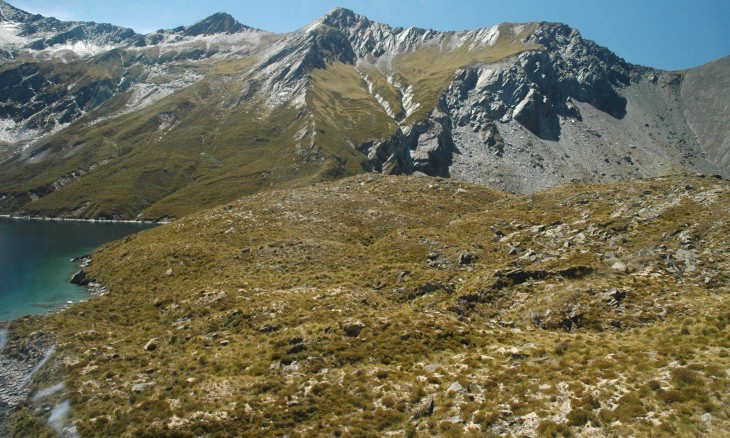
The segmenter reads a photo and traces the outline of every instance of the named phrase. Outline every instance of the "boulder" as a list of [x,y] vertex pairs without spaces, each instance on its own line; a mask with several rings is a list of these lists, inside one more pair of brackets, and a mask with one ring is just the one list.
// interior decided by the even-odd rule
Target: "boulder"
[[360,333],[365,326],[360,322],[359,321],[354,323],[346,325],[344,328],[345,334],[349,337],[358,337]]
[[620,261],[616,261],[616,262],[612,264],[611,269],[614,271],[622,273],[626,273],[628,270],[627,265]]
[[461,393],[465,391],[462,385],[458,382],[453,382],[449,387],[447,390],[448,395],[449,394],[456,393]]
[[140,383],[134,384],[131,388],[133,392],[138,393],[138,394],[143,392],[147,389],[156,386],[156,382],[143,382],[145,383]]
[[147,351],[155,351],[158,347],[158,338],[154,338],[150,340],[145,344],[144,349]]
[[81,269],[75,273],[71,278],[70,281],[72,284],[76,284],[81,286],[85,286],[89,284],[91,282],[90,281],[84,269]]
[[299,344],[294,345],[285,352],[288,354],[296,354],[306,350],[308,348],[303,344],[299,343]]
[[461,265],[469,265],[473,263],[477,260],[478,260],[478,255],[472,252],[466,251],[462,251],[457,254],[458,262]]
[[412,418],[416,419],[424,417],[431,416],[434,410],[435,406],[434,400],[432,396],[422,399],[418,405],[414,410]]
[[424,369],[430,372],[434,372],[440,369],[443,370],[445,370],[445,368],[442,364],[438,363],[434,363],[425,366]]
[[627,297],[627,293],[621,289],[611,288],[603,293],[604,299],[607,304],[613,306],[618,307],[623,300]]
[[259,327],[259,332],[262,333],[271,333],[280,330],[281,326],[277,325],[267,325],[260,328]]

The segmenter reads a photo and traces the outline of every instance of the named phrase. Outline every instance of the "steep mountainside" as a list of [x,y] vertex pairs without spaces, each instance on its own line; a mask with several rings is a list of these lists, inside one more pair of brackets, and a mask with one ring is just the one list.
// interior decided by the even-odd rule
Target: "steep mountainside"
[[[397,28],[374,22],[345,9],[335,9],[307,27],[279,36],[245,26],[226,14],[216,14],[194,25],[142,35],[109,25],[64,22],[27,14],[0,1],[2,64],[0,68],[0,212],[58,216],[156,219],[180,215],[273,187],[295,186],[370,171],[397,174],[422,173],[481,183],[512,192],[528,192],[572,181],[610,181],[691,171],[727,174],[728,120],[721,93],[703,95],[708,88],[727,90],[720,78],[728,77],[726,60],[684,73],[671,73],[631,65],[566,26],[552,23],[501,24],[490,28],[458,32]],[[719,108],[709,118],[702,109],[707,98]]]
[[[17,320],[8,327],[6,347],[0,346],[0,382],[12,382],[19,392],[0,391],[0,428],[3,408],[15,409],[6,424],[14,436],[53,436],[53,428],[82,436],[495,436],[726,436],[730,425],[730,246],[730,185],[723,179],[693,176],[675,176],[600,185],[573,184],[516,197],[479,185],[429,177],[361,175],[329,183],[250,196],[107,245],[92,256],[87,275],[108,287],[99,297],[48,317]],[[37,364],[45,350],[51,357],[32,379],[22,372]]]
[[701,67],[686,72],[682,85],[681,92],[684,111],[689,125],[697,137],[705,152],[709,161],[727,171],[730,167],[730,131],[727,124],[730,119],[730,83],[730,57],[725,57]]

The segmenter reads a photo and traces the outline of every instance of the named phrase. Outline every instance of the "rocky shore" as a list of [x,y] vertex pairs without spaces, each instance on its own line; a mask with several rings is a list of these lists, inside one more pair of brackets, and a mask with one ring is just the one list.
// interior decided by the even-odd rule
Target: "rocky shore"
[[[35,375],[52,357],[56,347],[51,336],[45,333],[34,333],[26,339],[13,339],[8,330],[12,322],[0,323],[0,437],[11,436],[10,424],[11,416],[15,410],[29,403],[47,405],[48,397],[62,391],[66,388],[62,382],[48,388],[35,388],[32,382]],[[60,436],[76,436],[74,427],[65,427],[69,401],[65,400],[55,406],[49,405],[48,410],[53,406],[49,420],[49,425],[55,429]],[[73,277],[83,277],[83,284],[91,296],[98,296],[108,292],[105,287],[86,278],[84,269],[90,262],[90,255],[84,255],[74,259],[79,265],[79,270]],[[74,304],[70,302],[64,306],[51,312],[62,312],[70,308]]]
[[12,413],[16,408],[29,399],[32,390],[31,381],[36,372],[49,360],[55,349],[50,336],[43,334],[36,334],[31,339],[14,342],[9,336],[6,324],[0,326],[0,436],[8,436],[7,423]]
[[154,224],[164,224],[172,222],[173,218],[165,218],[158,221],[142,220],[132,220],[110,219],[101,218],[91,219],[64,217],[41,216],[33,215],[0,214],[0,218],[23,220],[44,221],[67,222],[79,222],[102,223],[111,223]]

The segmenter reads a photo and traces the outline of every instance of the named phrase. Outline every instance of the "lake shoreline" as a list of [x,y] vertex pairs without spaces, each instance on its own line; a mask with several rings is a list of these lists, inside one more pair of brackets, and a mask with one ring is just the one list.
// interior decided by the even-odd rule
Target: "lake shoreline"
[[[46,310],[46,313],[37,313],[24,315],[8,320],[0,320],[0,333],[3,329],[3,326],[9,324],[18,319],[30,316],[35,316],[44,317],[63,312],[70,309],[77,304],[83,303],[100,296],[104,296],[109,290],[101,284],[91,281],[89,284],[80,286],[84,288],[84,297],[77,300],[68,300],[64,303],[35,303],[33,305]],[[2,336],[0,336],[0,351],[2,348]],[[90,256],[80,256],[87,259]],[[82,268],[80,264],[78,268]]]
[[0,295],[0,321],[12,320],[27,314],[41,315],[62,309],[67,305],[89,298],[88,289],[83,288],[84,284],[69,282],[84,268],[82,259],[104,244],[158,226],[158,223],[135,221],[79,220],[52,218],[22,217],[0,214],[0,233],[3,237],[4,252],[0,254],[0,282],[3,286]]
[[[32,389],[34,375],[43,368],[56,351],[56,346],[53,340],[53,333],[45,330],[41,332],[40,338],[30,342],[27,349],[30,353],[23,357],[7,354],[12,340],[10,328],[15,321],[25,318],[32,317],[45,318],[69,310],[76,305],[105,295],[109,292],[105,285],[92,281],[84,287],[89,298],[67,303],[58,308],[48,310],[47,314],[27,315],[5,321],[0,321],[0,436],[10,436],[11,417],[20,406],[29,403],[37,407],[47,403],[41,403],[42,391],[37,392],[34,396]],[[80,257],[79,268],[83,269],[90,259],[89,255]],[[62,360],[61,356],[54,356],[56,361]],[[65,389],[64,385],[61,390]]]
[[[31,400],[34,376],[52,357],[55,350],[55,344],[51,334],[47,332],[41,333],[39,337],[25,344],[24,354],[17,354],[17,346],[12,348],[11,344],[17,342],[12,337],[9,329],[13,321],[0,322],[0,336],[2,340],[0,347],[0,384],[0,436],[10,436],[10,424],[13,413],[20,407]],[[10,351],[15,349],[15,353]]]
[[[88,284],[78,284],[79,293],[75,297],[65,297],[55,303],[53,297],[48,301],[37,301],[38,309],[16,316],[11,312],[5,316],[10,319],[0,321],[0,436],[11,436],[12,428],[16,426],[13,416],[22,407],[52,411],[52,418],[58,407],[68,403],[63,383],[64,377],[54,373],[52,380],[47,380],[46,369],[56,369],[63,359],[55,348],[54,334],[46,327],[47,318],[71,310],[80,304],[105,295],[110,291],[103,285],[88,278]],[[56,250],[53,256],[57,260],[64,259],[64,274],[57,277],[52,289],[62,289],[61,283],[70,284],[70,278],[88,265],[90,259],[89,250],[110,241],[105,238],[80,245],[78,253],[74,244],[89,234],[106,233],[111,229],[122,229],[136,232],[155,227],[164,222],[121,220],[61,218],[0,214],[0,222],[17,223],[11,228],[5,229],[3,236],[16,238],[16,251],[20,248],[44,248],[35,253],[47,256],[51,248],[45,248],[43,241],[36,239],[45,236],[51,236]],[[39,318],[36,322],[42,328],[29,338],[14,331],[13,327],[18,324],[23,327],[25,318]],[[10,265],[5,280],[23,276],[23,270],[29,265],[26,261]],[[30,276],[38,278],[50,275],[47,270],[30,271]],[[15,253],[11,244],[8,248],[8,254],[17,254],[4,259],[17,261],[21,253]],[[107,235],[113,240],[124,238],[126,233]],[[42,266],[51,266],[48,261]],[[72,422],[67,426],[73,428]]]
[[70,222],[106,223],[120,223],[143,224],[149,224],[164,225],[172,222],[172,220],[162,220],[158,221],[142,220],[128,220],[106,219],[92,219],[74,218],[54,217],[21,215],[4,214],[0,214],[0,218],[34,221],[47,221]]

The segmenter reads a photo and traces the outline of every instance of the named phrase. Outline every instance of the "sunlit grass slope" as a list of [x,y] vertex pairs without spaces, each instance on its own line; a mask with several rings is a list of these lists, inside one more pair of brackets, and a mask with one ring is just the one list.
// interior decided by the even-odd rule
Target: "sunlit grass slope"
[[[729,428],[730,359],[728,219],[730,185],[720,179],[680,176],[603,185],[572,185],[524,196],[510,196],[479,186],[441,179],[361,175],[336,182],[249,196],[105,246],[94,255],[89,275],[109,287],[109,294],[45,319],[20,320],[11,327],[11,348],[20,348],[29,331],[50,330],[56,338],[58,355],[40,387],[66,381],[74,420],[82,436],[177,436],[344,435],[449,436],[494,434],[616,436],[720,435]],[[41,433],[48,413],[29,407],[17,416],[18,435]]]

